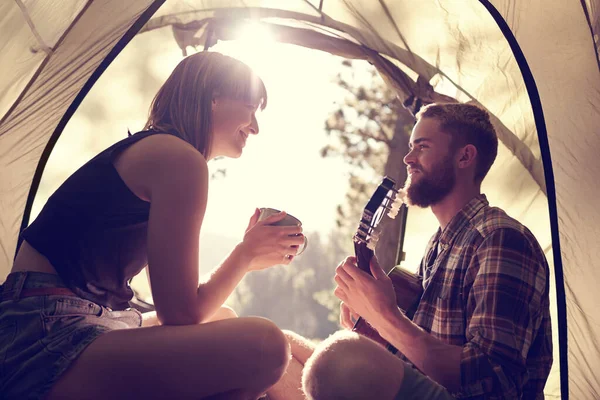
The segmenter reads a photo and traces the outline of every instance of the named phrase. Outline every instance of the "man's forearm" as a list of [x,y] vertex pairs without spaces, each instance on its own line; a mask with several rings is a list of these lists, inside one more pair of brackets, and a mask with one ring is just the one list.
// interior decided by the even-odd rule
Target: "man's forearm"
[[452,392],[460,390],[461,384],[461,359],[462,347],[446,344],[435,338],[426,332],[403,315],[400,310],[396,309],[385,315],[378,321],[373,321],[375,328],[379,331],[380,335],[401,352],[417,367],[428,376]]

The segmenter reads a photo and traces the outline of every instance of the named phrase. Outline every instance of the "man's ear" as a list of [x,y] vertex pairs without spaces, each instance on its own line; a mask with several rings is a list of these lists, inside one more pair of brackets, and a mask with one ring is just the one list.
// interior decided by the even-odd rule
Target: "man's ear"
[[459,150],[460,157],[458,163],[459,168],[466,168],[470,166],[474,165],[477,154],[477,149],[473,144],[468,144]]

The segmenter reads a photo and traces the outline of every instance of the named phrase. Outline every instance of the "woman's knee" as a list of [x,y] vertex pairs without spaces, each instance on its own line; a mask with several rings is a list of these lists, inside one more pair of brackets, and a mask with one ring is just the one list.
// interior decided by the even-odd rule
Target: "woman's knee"
[[267,319],[258,317],[249,317],[244,319],[247,324],[247,328],[244,334],[244,339],[252,341],[249,345],[253,346],[258,352],[255,356],[258,359],[254,360],[260,367],[260,370],[271,376],[273,380],[273,384],[279,380],[285,371],[291,359],[291,353],[289,344],[283,332],[271,321]]

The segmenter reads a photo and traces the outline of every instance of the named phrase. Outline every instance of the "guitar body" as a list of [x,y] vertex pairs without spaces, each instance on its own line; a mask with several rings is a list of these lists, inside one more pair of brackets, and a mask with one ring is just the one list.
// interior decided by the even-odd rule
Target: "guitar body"
[[423,291],[422,281],[421,277],[406,270],[400,267],[394,267],[388,274],[392,281],[395,290],[398,307],[411,319],[416,311]]
[[[379,236],[377,228],[383,217],[385,211],[389,211],[389,216],[394,218],[400,206],[395,199],[395,195],[398,191],[394,188],[395,182],[388,177],[384,177],[383,181],[376,190],[365,208],[357,231],[354,237],[354,244],[358,267],[370,275],[370,262],[374,254],[374,249]],[[417,308],[423,291],[422,286],[422,279],[416,275],[400,267],[395,267],[388,274],[394,286],[398,307],[411,319]],[[398,351],[383,339],[376,330],[363,319],[359,318],[353,327],[354,331],[379,343],[393,353]]]

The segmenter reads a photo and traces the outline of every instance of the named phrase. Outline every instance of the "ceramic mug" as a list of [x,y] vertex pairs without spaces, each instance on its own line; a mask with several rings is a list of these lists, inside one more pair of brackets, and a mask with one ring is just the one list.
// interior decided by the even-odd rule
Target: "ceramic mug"
[[[285,218],[272,224],[272,225],[277,226],[302,226],[302,222],[297,218],[289,214],[286,214]],[[260,213],[258,221],[262,221],[272,215],[273,215],[278,213],[282,211],[272,208],[259,208]],[[304,237],[304,243],[300,247],[295,256],[300,255],[307,248],[308,241],[305,235]]]

